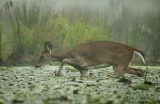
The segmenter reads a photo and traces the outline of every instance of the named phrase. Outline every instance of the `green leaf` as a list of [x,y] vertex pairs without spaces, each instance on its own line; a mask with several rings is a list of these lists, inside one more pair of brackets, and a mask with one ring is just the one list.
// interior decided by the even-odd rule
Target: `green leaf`
[[134,84],[130,86],[133,90],[138,90],[136,89],[141,90],[147,90],[151,87],[149,85],[145,84]]

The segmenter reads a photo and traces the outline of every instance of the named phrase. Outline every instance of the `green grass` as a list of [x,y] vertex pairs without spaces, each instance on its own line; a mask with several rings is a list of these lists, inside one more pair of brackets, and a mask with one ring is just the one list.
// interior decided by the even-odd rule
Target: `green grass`
[[76,22],[69,22],[69,20],[61,16],[57,17],[53,9],[49,7],[40,9],[42,8],[38,5],[39,4],[33,3],[30,8],[27,8],[26,4],[24,2],[23,7],[19,6],[15,7],[14,14],[10,13],[9,18],[10,18],[11,26],[11,31],[9,31],[11,35],[10,39],[11,39],[14,44],[13,43],[11,47],[13,51],[22,55],[25,54],[32,54],[36,55],[40,53],[43,47],[44,42],[46,41],[50,41],[53,43],[53,47],[56,49],[66,49],[70,47],[74,44],[91,41],[98,40],[106,40],[107,38],[107,29],[106,29],[102,27],[93,26],[91,22],[93,21],[87,22],[89,23],[84,22],[83,18],[81,19],[79,18],[74,21]]

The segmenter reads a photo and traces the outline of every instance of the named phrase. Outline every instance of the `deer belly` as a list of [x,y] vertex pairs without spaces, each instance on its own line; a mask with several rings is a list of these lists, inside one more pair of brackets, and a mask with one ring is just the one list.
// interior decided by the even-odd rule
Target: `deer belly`
[[87,67],[87,69],[96,69],[103,68],[111,66],[110,64],[99,64],[101,65],[96,65]]

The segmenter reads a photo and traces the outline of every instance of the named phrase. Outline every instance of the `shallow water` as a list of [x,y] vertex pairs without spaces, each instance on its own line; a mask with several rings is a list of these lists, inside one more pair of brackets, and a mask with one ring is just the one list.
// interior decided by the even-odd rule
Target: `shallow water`
[[[160,67],[150,67],[147,76],[147,81],[151,81],[153,85],[150,86],[148,90],[143,90],[139,89],[134,91],[130,86],[134,84],[139,84],[144,83],[144,78],[128,74],[125,74],[125,77],[133,82],[130,84],[126,82],[116,82],[120,79],[114,78],[116,77],[111,67],[96,70],[90,70],[91,79],[84,78],[80,78],[80,73],[76,70],[71,67],[66,66],[63,71],[63,77],[55,77],[53,72],[59,68],[56,66],[45,66],[40,68],[28,67],[9,67],[11,68],[3,67],[0,68],[0,104],[11,104],[15,103],[34,104],[91,104],[116,104],[123,103],[121,104],[136,103],[155,103],[160,104]],[[145,66],[141,68],[145,70]]]

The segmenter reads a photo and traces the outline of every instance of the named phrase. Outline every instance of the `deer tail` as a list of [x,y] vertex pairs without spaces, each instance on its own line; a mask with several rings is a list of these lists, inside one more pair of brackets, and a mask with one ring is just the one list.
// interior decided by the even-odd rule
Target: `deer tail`
[[135,49],[134,52],[136,54],[140,57],[141,57],[144,64],[145,64],[145,57],[143,52],[137,49]]

